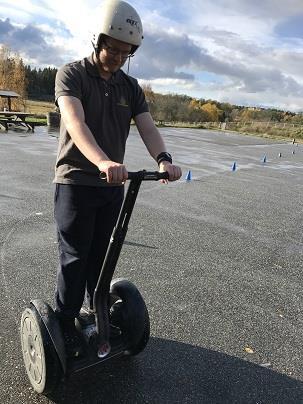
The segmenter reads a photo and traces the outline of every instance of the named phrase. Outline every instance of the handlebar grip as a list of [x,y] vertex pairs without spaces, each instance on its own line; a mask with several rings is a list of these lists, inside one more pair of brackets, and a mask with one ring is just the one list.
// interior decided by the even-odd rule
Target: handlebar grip
[[168,173],[167,172],[149,171],[141,170],[143,171],[133,172],[128,172],[128,180],[133,180],[152,181],[157,181],[161,179],[168,179],[169,177]]
[[[149,171],[141,170],[143,171],[132,172],[128,172],[128,180],[138,180],[145,181],[152,180],[157,181],[161,179],[166,179],[170,178],[168,172]],[[107,178],[106,173],[101,171],[99,175],[101,180],[106,180]]]

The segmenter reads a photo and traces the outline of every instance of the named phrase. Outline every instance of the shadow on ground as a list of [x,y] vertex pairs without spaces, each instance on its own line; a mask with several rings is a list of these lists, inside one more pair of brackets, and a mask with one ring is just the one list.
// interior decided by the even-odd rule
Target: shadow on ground
[[73,377],[58,389],[51,399],[54,403],[104,403],[108,404],[135,403],[205,403],[209,404],[218,403],[256,403],[260,404],[303,403],[303,383],[277,372],[225,354],[174,341],[152,338],[146,350],[136,358],[117,360],[106,363],[96,370]]

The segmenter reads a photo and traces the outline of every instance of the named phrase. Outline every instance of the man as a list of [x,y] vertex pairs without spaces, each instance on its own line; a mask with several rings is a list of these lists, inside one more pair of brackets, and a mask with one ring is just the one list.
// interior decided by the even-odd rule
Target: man
[[[81,349],[74,321],[81,309],[86,289],[92,308],[93,294],[112,231],[117,219],[123,199],[123,184],[127,178],[127,170],[123,162],[126,141],[129,131],[131,119],[134,119],[139,132],[150,154],[158,163],[160,172],[169,172],[169,181],[175,181],[181,177],[181,169],[172,164],[171,156],[167,152],[162,138],[154,124],[148,109],[143,92],[135,79],[127,75],[120,69],[129,57],[133,55],[142,42],[142,24],[137,12],[128,3],[118,0],[111,0],[104,3],[100,31],[93,42],[94,52],[92,56],[65,66],[59,70],[56,79],[56,101],[61,113],[61,123],[59,145],[55,176],[56,189],[55,196],[55,216],[58,232],[60,263],[57,279],[56,302],[56,312],[62,328],[67,348],[67,354],[71,356],[78,355]],[[102,171],[106,173],[107,181],[101,181],[98,174]]]

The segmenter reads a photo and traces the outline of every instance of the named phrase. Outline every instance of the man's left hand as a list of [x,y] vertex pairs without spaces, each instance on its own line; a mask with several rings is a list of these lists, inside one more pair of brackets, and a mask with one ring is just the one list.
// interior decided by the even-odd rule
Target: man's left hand
[[162,172],[168,172],[169,176],[169,179],[167,180],[159,180],[163,183],[168,183],[168,181],[175,181],[181,178],[182,174],[181,168],[178,166],[174,165],[167,161],[162,161],[159,166],[159,171]]

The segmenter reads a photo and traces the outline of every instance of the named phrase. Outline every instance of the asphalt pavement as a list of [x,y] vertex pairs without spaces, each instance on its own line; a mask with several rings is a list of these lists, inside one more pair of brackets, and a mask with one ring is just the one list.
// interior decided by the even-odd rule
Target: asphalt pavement
[[[36,128],[35,133],[14,132],[0,133],[0,305],[1,315],[0,338],[0,403],[99,403],[112,404],[217,403],[274,404],[303,403],[303,272],[302,199],[303,173],[303,145],[225,132],[167,128],[160,129],[176,164],[183,168],[183,180],[167,185],[156,183],[143,183],[134,209],[125,243],[118,264],[116,275],[131,279],[140,290],[147,304],[151,320],[151,339],[145,351],[133,359],[108,362],[96,370],[70,378],[50,399],[36,394],[29,384],[24,370],[20,345],[19,326],[22,311],[32,298],[41,298],[52,305],[58,259],[53,212],[53,174],[57,145],[57,134],[45,128]],[[156,169],[136,131],[132,129],[127,146],[126,163],[129,170]],[[190,170],[192,180],[184,180]]]

